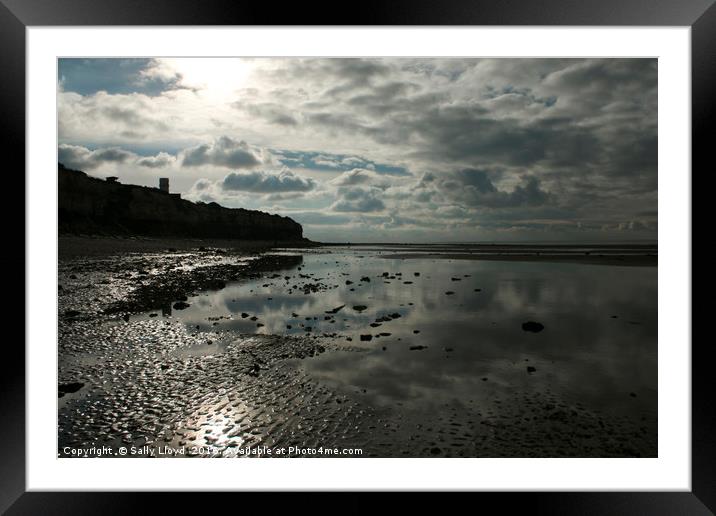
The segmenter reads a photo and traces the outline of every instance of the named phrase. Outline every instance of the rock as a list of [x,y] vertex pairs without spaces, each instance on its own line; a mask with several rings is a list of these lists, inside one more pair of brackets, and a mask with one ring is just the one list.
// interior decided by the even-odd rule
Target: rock
[[331,310],[326,311],[325,313],[328,314],[335,314],[345,307],[345,305],[341,305],[341,306],[335,308]]
[[414,272],[414,276],[418,277],[420,276],[420,272]]
[[383,337],[391,336],[392,334],[388,332],[381,332],[379,335]]
[[536,372],[536,368],[532,366],[527,366],[526,371],[527,369],[528,374],[532,374],[532,373]]
[[420,345],[414,345],[416,346],[411,346],[410,345],[409,350],[420,350],[427,349],[427,346]]
[[447,291],[446,290],[445,295],[454,295],[454,292],[452,291]]
[[372,323],[371,322],[370,326],[375,328],[381,326],[381,323],[374,323],[376,322]]
[[82,388],[86,384],[79,382],[73,382],[71,383],[59,384],[58,389],[58,397],[60,398],[64,396],[65,394],[72,393],[76,392]]
[[482,290],[481,288],[478,288],[474,289],[474,292],[481,292]]
[[363,282],[369,282],[371,281],[369,277],[365,276],[366,277],[361,277],[360,281]]
[[367,306],[363,305],[355,305],[354,307],[353,305],[353,310],[360,312],[361,312],[367,309]]
[[191,305],[183,301],[179,301],[173,304],[173,308],[176,310],[183,310],[189,307]]
[[364,334],[360,335],[360,340],[363,341],[371,341],[373,337],[372,335],[368,334]]
[[461,278],[459,278],[451,277],[451,281],[461,281]]
[[241,313],[241,317],[244,318],[250,317],[249,316],[249,314],[247,313]]
[[533,321],[529,321],[522,324],[522,328],[524,331],[536,333],[540,332],[544,329],[544,325],[538,322]]
[[249,319],[252,321],[255,321],[259,319],[257,318],[259,317],[253,316]]
[[416,330],[418,329],[414,330],[413,331],[414,334],[419,334],[420,332],[420,330]]
[[393,318],[391,319],[396,319],[401,317],[401,315],[400,314],[396,312],[397,313],[390,314],[390,316],[389,317]]
[[66,310],[64,314],[66,318],[67,317],[76,317],[80,315],[82,313],[76,310]]
[[431,447],[430,453],[433,455],[437,455],[441,454],[441,449],[438,447],[433,447],[432,449]]

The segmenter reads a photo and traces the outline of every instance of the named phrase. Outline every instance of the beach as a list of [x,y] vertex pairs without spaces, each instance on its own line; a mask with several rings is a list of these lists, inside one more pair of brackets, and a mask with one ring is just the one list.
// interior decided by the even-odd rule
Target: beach
[[256,243],[211,240],[60,237],[58,273],[58,456],[81,457],[81,450],[106,450],[105,456],[168,457],[328,457],[655,457],[657,453],[656,412],[656,247],[643,245],[581,246],[368,245],[364,246]]

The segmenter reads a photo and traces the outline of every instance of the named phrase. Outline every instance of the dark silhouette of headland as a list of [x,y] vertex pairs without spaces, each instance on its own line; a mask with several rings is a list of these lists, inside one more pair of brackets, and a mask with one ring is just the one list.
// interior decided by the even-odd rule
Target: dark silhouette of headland
[[60,235],[144,236],[151,237],[222,239],[254,241],[304,241],[301,225],[290,218],[253,210],[225,208],[216,203],[197,203],[182,199],[180,195],[169,193],[168,180],[163,178],[159,188],[120,184],[115,176],[104,180],[91,177],[84,172],[70,169],[58,163],[58,214]]

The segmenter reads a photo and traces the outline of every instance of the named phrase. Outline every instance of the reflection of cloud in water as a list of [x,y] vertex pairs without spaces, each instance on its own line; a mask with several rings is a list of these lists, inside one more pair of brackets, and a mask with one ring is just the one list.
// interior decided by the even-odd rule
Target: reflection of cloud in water
[[[657,268],[623,267],[559,263],[471,261],[427,259],[393,260],[379,258],[367,250],[349,251],[305,255],[301,270],[284,271],[279,278],[264,277],[189,299],[190,308],[173,314],[189,325],[200,325],[202,329],[285,334],[305,332],[302,323],[316,333],[339,333],[338,343],[351,336],[354,344],[368,348],[368,353],[335,352],[302,362],[302,367],[331,384],[366,395],[379,404],[399,403],[424,409],[448,403],[477,403],[512,392],[543,392],[548,390],[597,410],[616,413],[656,412]],[[521,323],[533,319],[546,325],[539,335],[521,331]],[[379,317],[396,312],[402,317],[368,326]],[[305,284],[318,285],[318,292],[303,293]],[[359,335],[369,333],[375,337],[368,343],[360,342]],[[258,318],[257,322],[241,318],[242,311]],[[409,351],[411,345],[429,346],[421,351]],[[342,305],[346,306],[334,315],[324,313]],[[367,305],[363,313],[351,309],[354,305]],[[219,316],[232,317],[213,322],[207,319]],[[527,365],[537,368],[535,374],[527,374]],[[392,334],[376,338],[380,332]]]

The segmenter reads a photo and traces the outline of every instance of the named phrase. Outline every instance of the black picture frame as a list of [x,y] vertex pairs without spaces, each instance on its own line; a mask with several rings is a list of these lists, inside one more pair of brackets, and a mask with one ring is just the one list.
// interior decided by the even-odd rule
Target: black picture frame
[[[340,17],[337,5],[294,3],[277,6],[267,2],[243,2],[239,0],[102,0],[0,0],[0,110],[4,135],[0,142],[6,162],[5,187],[24,203],[25,137],[25,31],[28,26],[137,25],[458,25],[691,26],[692,120],[692,171],[701,168],[706,172],[710,135],[716,134],[716,9],[715,0],[493,0],[444,0],[438,3],[424,0],[365,1]],[[589,493],[479,493],[477,504],[496,501],[503,510],[528,510],[532,514],[710,514],[716,510],[716,429],[712,420],[714,383],[709,358],[710,341],[676,344],[692,347],[692,492]],[[0,425],[0,441],[4,448],[0,461],[0,510],[12,514],[125,514],[146,508],[158,496],[164,512],[189,508],[196,498],[185,494],[41,492],[25,492],[25,353],[17,338],[5,338],[5,366],[0,376],[3,421]],[[7,228],[17,232],[14,248],[1,257],[15,292],[25,291],[16,272],[23,268],[26,275],[33,273],[25,267],[25,226],[16,222],[19,206],[8,204],[3,206]],[[326,498],[311,512],[335,511],[337,502],[353,512],[371,512],[381,501],[378,494],[352,495],[351,503]],[[422,495],[414,495],[411,500],[425,508],[431,507]],[[228,495],[212,495],[212,505],[226,503]],[[254,501],[272,504],[282,500],[280,496]],[[252,503],[257,495],[242,494],[242,503]],[[291,506],[301,507],[300,499],[292,498]]]

